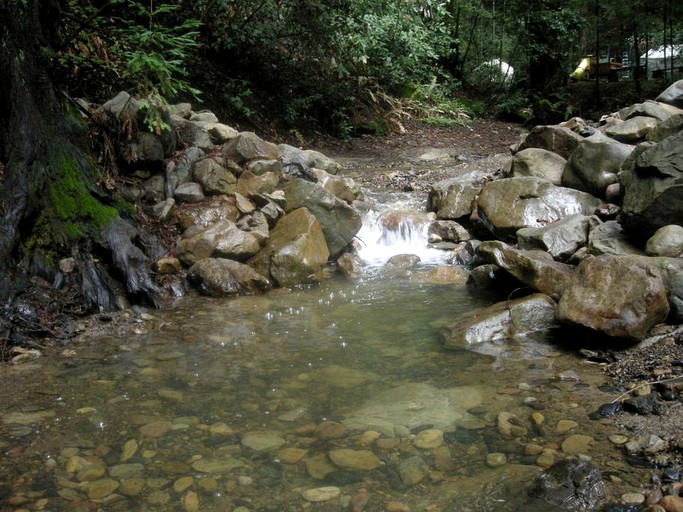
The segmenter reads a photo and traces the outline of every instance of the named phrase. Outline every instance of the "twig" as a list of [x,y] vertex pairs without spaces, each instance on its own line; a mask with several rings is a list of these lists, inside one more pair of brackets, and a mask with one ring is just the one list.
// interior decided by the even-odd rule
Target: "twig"
[[670,378],[657,381],[647,382],[639,385],[622,394],[615,399],[609,403],[614,403],[620,400],[634,391],[638,389],[643,388],[650,385],[659,384],[678,380],[683,379],[683,376],[677,376],[679,377]]

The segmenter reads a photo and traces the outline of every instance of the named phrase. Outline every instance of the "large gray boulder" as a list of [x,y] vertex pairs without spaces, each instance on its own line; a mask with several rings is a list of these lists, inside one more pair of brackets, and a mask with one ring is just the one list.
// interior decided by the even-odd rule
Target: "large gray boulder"
[[620,175],[623,193],[622,209],[620,220],[627,233],[643,242],[652,236],[657,229],[670,224],[683,225],[683,131],[657,144],[638,153],[631,165],[627,165]]
[[441,181],[431,186],[428,194],[427,207],[427,211],[431,212],[435,212],[438,219],[449,220],[458,220],[471,214],[474,201],[481,188],[471,185],[469,181],[465,181],[455,178]]
[[660,142],[669,137],[683,131],[683,114],[677,114],[679,115],[672,116],[665,121],[660,123],[646,135],[646,140],[654,143]]
[[635,256],[618,256],[605,255],[583,260],[579,265],[575,278],[569,282],[558,304],[558,318],[561,322],[584,327],[601,332],[609,336],[637,340],[642,339],[653,326],[665,320],[669,312],[666,288],[662,272],[657,264],[648,262],[648,259]]
[[659,95],[655,100],[658,102],[664,103],[678,108],[683,109],[683,80],[678,80],[672,84]]
[[479,353],[498,357],[509,348],[505,342],[513,338],[523,337],[535,332],[546,331],[556,326],[555,315],[556,306],[553,300],[543,294],[537,294],[514,300],[501,302],[488,307],[475,310],[460,317],[457,322],[442,330],[445,349],[464,349]]
[[282,287],[317,282],[322,278],[322,270],[330,256],[323,232],[317,219],[305,208],[298,208],[281,218],[271,233],[270,238],[264,248],[247,263],[258,272]]
[[546,253],[539,251],[527,251],[515,249],[500,241],[487,241],[480,244],[477,248],[476,253],[484,262],[495,264],[523,283],[527,285],[536,291],[555,297],[560,297],[574,276],[575,267],[555,261]]
[[562,176],[562,182],[564,186],[587,192],[595,196],[604,198],[606,187],[618,180],[617,175],[623,163],[633,150],[633,146],[621,143],[600,133],[596,134],[581,140],[576,149],[568,160]]
[[627,120],[637,116],[642,116],[651,117],[662,123],[672,116],[683,113],[681,109],[658,101],[646,100],[645,102],[632,105],[624,108],[619,111],[620,119]]
[[608,127],[605,131],[605,135],[623,143],[635,143],[645,138],[659,123],[655,118],[643,116],[635,116],[621,123]]
[[176,249],[176,255],[180,261],[189,266],[202,259],[212,257],[225,258],[243,261],[253,256],[260,250],[259,240],[252,234],[241,230],[231,220],[221,220],[207,228],[193,233],[180,241]]
[[541,148],[528,148],[516,153],[512,159],[511,164],[511,177],[521,177],[530,176],[548,180],[555,185],[561,185],[561,179],[566,163],[566,159],[555,153]]
[[520,249],[529,250],[541,250],[550,254],[554,259],[562,261],[568,258],[587,243],[590,224],[597,221],[593,218],[585,215],[577,214],[562,219],[542,227],[520,229],[517,233],[518,244]]
[[296,178],[281,187],[285,194],[285,211],[289,212],[304,207],[316,217],[324,234],[331,257],[337,257],[351,241],[361,228],[362,222],[360,215],[345,202],[339,199],[317,184],[302,179]]
[[351,178],[339,175],[334,175],[320,169],[313,168],[312,171],[316,177],[319,185],[336,197],[350,204],[354,201],[360,201],[364,200],[364,196],[360,186]]
[[540,125],[534,127],[520,144],[517,149],[518,152],[528,148],[538,148],[547,150],[557,154],[566,159],[569,158],[583,137],[566,127],[555,125]]
[[271,286],[268,280],[249,266],[232,260],[219,258],[206,258],[198,261],[188,271],[188,280],[201,294],[216,297],[227,296],[268,290]]
[[223,152],[223,156],[226,162],[225,167],[230,168],[232,164],[242,165],[253,160],[277,160],[279,156],[278,148],[275,144],[265,141],[252,132],[240,132],[224,146]]
[[231,194],[235,192],[237,180],[233,174],[223,167],[212,158],[206,158],[198,161],[194,164],[193,174],[195,181],[201,185],[204,193],[208,195]]
[[478,199],[478,216],[481,222],[495,235],[500,238],[508,237],[514,238],[518,230],[527,227],[541,227],[569,216],[578,214],[591,215],[600,203],[598,199],[587,193],[564,187],[558,187],[547,181],[532,177],[501,179],[484,185]]
[[650,256],[679,257],[683,256],[683,226],[677,225],[669,225],[658,229],[652,237],[647,241],[645,249],[646,253]]

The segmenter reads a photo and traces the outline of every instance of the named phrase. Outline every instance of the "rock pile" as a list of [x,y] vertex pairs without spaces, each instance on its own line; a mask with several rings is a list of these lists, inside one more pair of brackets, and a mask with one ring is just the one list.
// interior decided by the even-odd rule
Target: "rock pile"
[[499,291],[537,294],[502,304],[463,317],[443,332],[447,348],[462,348],[496,355],[502,341],[561,326],[596,334],[591,338],[609,337],[632,342],[646,338],[653,327],[662,323],[677,324],[683,316],[680,284],[683,280],[683,112],[680,107],[681,82],[673,93],[629,107],[591,124],[577,117],[555,126],[536,126],[512,150],[513,155],[504,177],[476,182],[468,178],[454,178],[434,185],[429,193],[428,209],[436,213],[437,220],[461,223],[480,239],[496,238],[485,242],[460,241],[450,260],[473,268],[469,282],[482,283],[485,274],[495,281]]

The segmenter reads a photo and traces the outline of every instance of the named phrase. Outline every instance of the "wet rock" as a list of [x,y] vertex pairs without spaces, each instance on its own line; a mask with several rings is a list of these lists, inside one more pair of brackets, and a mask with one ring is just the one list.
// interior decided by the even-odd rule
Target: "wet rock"
[[662,452],[667,449],[667,443],[662,439],[658,435],[649,435],[633,439],[627,442],[624,446],[626,450],[629,454],[640,454],[638,453],[654,454]]
[[204,227],[205,228],[221,220],[229,220],[235,222],[239,215],[239,211],[236,205],[236,201],[234,197],[220,196],[209,198],[208,203],[196,204],[186,204],[181,206],[175,210],[175,217],[182,228],[186,230],[192,226]]
[[348,277],[352,277],[360,275],[361,271],[361,267],[362,263],[359,257],[351,253],[343,253],[337,260],[337,265],[339,269],[343,275]]
[[476,187],[463,180],[457,178],[441,181],[431,186],[428,196],[427,205],[427,211],[432,212],[436,212],[437,219],[448,220],[457,220],[470,215],[476,197],[480,190],[480,187]]
[[562,174],[566,163],[566,159],[556,153],[540,148],[528,148],[516,153],[511,162],[511,177],[535,177],[546,180],[555,185],[561,185]]
[[192,464],[192,469],[198,472],[217,475],[230,473],[232,471],[237,468],[244,467],[245,463],[238,459],[230,457],[225,458],[203,458],[196,461]]
[[458,243],[467,241],[472,238],[468,231],[458,223],[454,221],[442,220],[438,220],[430,223],[428,230],[428,234],[437,234],[442,240],[454,242]]
[[411,486],[416,484],[422,481],[426,475],[428,467],[422,458],[418,456],[413,456],[401,461],[398,467],[398,471],[402,482],[406,485]]
[[665,405],[657,399],[657,393],[652,393],[647,395],[632,397],[625,400],[624,399],[623,406],[626,411],[644,415],[664,415],[667,409]]
[[322,229],[316,218],[305,208],[300,208],[291,212],[281,219],[271,233],[270,239],[262,250],[247,263],[266,278],[273,279],[279,286],[285,286],[316,282],[320,279],[322,270],[329,257],[329,252]]
[[352,179],[347,177],[333,175],[322,170],[313,168],[312,170],[321,186],[330,193],[341,200],[350,204],[354,201],[362,201],[364,196],[360,186]]
[[307,452],[305,449],[289,447],[290,448],[285,448],[279,451],[278,458],[282,463],[287,464],[295,464],[304,458]]
[[200,260],[211,257],[233,259],[243,261],[255,255],[260,249],[260,243],[253,234],[241,230],[231,220],[221,220],[209,227],[181,240],[176,249],[176,256],[186,265],[193,265]]
[[285,439],[276,433],[270,432],[251,432],[244,435],[241,441],[241,444],[255,451],[272,451],[278,449],[286,443]]
[[625,143],[635,143],[645,138],[651,130],[658,126],[658,121],[654,118],[642,116],[638,116],[630,118],[626,121],[610,127],[605,130],[606,135],[618,141]]
[[153,210],[154,214],[158,219],[163,220],[167,219],[171,211],[175,205],[175,199],[171,197],[154,205]]
[[246,198],[253,198],[261,194],[269,194],[275,191],[278,185],[279,179],[279,175],[273,172],[268,172],[258,175],[249,170],[247,170],[240,176],[237,182],[237,192]]
[[590,446],[596,441],[590,436],[578,434],[574,434],[567,437],[562,443],[561,448],[563,453],[567,455],[580,455],[582,454],[587,455],[590,450]]
[[329,451],[328,455],[333,464],[343,469],[356,470],[370,470],[375,469],[381,465],[380,461],[371,451],[367,450],[337,449]]
[[227,195],[235,193],[237,181],[236,177],[212,158],[205,158],[195,163],[193,173],[194,179],[201,185],[204,192],[208,195],[214,195],[223,194]]
[[305,490],[302,494],[302,496],[306,501],[313,502],[323,502],[338,498],[341,491],[338,487],[329,486]]
[[535,126],[526,136],[517,149],[518,152],[530,148],[539,148],[547,150],[557,154],[563,158],[568,159],[582,139],[582,137],[568,128],[556,125],[543,125],[541,126]]
[[644,255],[643,251],[632,244],[618,221],[607,221],[591,227],[588,238],[587,250],[589,254],[596,255]]
[[529,490],[529,495],[544,502],[558,507],[563,510],[583,511],[598,510],[605,497],[605,491],[600,472],[596,467],[589,463],[577,460],[563,460],[546,469],[536,480]]
[[555,304],[547,295],[538,294],[527,297],[499,303],[489,307],[476,310],[461,316],[459,320],[442,331],[446,349],[464,349],[487,355],[498,356],[508,349],[505,342],[511,338],[524,336],[534,332],[548,330],[556,326],[555,315]]
[[437,267],[428,271],[425,277],[426,281],[432,284],[441,285],[465,285],[469,278],[469,271],[468,271],[462,267],[454,266],[450,266],[448,267]]
[[326,454],[322,453],[312,457],[305,462],[307,474],[311,477],[318,480],[325,479],[328,475],[337,471],[337,468],[331,464]]
[[418,265],[421,260],[419,256],[411,254],[401,254],[390,257],[387,261],[385,265],[387,268],[396,270],[413,268]]
[[665,89],[654,101],[667,104],[679,108],[683,108],[683,80],[678,80]]
[[507,456],[503,453],[489,453],[486,458],[486,462],[487,466],[491,468],[495,468],[503,466],[507,463]]
[[541,227],[569,216],[579,214],[591,216],[601,201],[587,193],[564,187],[558,187],[536,177],[503,179],[491,182],[484,186],[478,199],[478,215],[481,222],[498,238],[514,237],[519,229],[529,227]]
[[437,448],[443,444],[443,431],[436,429],[426,429],[418,433],[413,441],[414,445],[418,448],[423,449],[433,449]]
[[659,269],[637,257],[619,257],[604,255],[582,261],[579,266],[575,278],[568,284],[559,302],[557,312],[558,318],[561,322],[582,326],[605,333],[610,336],[638,339],[644,338],[650,328],[665,319],[669,311],[666,289]]
[[319,185],[299,179],[293,179],[282,188],[286,198],[285,211],[289,212],[304,207],[317,219],[324,234],[331,257],[337,257],[351,241],[361,228],[362,222],[359,214],[347,204],[331,194]]
[[683,255],[683,226],[673,224],[658,229],[651,238],[647,241],[645,251],[650,256],[659,256],[678,257]]
[[477,240],[469,240],[453,251],[448,259],[448,263],[458,265],[469,267],[481,262],[476,259],[476,249],[481,242]]
[[156,271],[160,274],[174,274],[180,271],[182,267],[180,262],[177,258],[173,257],[163,257],[158,260],[155,264]]
[[141,478],[122,479],[118,492],[125,496],[136,496],[141,493],[145,486],[145,480]]
[[398,426],[409,429],[428,424],[443,431],[453,431],[458,424],[473,417],[466,411],[481,403],[482,399],[480,389],[469,386],[446,389],[438,389],[425,384],[410,383],[381,392],[372,396],[356,410],[348,414],[343,421],[348,429],[375,430],[393,437]]
[[87,491],[89,499],[94,500],[99,500],[108,496],[120,487],[120,483],[110,478],[106,478],[86,483],[85,488]]
[[555,432],[559,434],[568,432],[577,428],[578,427],[578,423],[572,420],[559,420],[555,428]]
[[680,149],[683,145],[683,131],[661,142],[638,153],[631,165],[626,165],[620,176],[624,194],[620,220],[627,233],[637,239],[644,241],[651,237],[657,229],[672,224],[680,224],[683,217],[683,153]]
[[498,432],[501,436],[508,437],[522,437],[527,435],[527,429],[521,426],[519,418],[514,414],[506,411],[502,411],[497,415],[496,423]]
[[570,216],[545,226],[536,228],[521,228],[517,233],[518,245],[520,249],[529,250],[541,250],[547,252],[556,260],[564,261],[587,243],[591,217],[579,214]]
[[155,421],[142,426],[139,430],[142,435],[146,437],[155,438],[161,437],[171,430],[172,426],[172,423],[165,421]]
[[144,470],[144,466],[139,463],[128,463],[126,464],[120,464],[112,466],[108,468],[109,475],[113,478],[118,479],[126,479],[131,478],[140,474]]
[[624,162],[634,149],[632,146],[618,142],[598,133],[581,141],[567,162],[562,177],[562,185],[568,187],[590,193],[595,196],[604,198],[607,186],[617,181],[617,174]]
[[563,294],[565,289],[574,277],[575,267],[555,261],[545,252],[517,250],[500,241],[487,241],[480,244],[477,248],[477,255],[485,262],[494,264],[503,269],[520,281],[537,291],[553,297],[559,297]]
[[270,289],[271,285],[266,278],[247,265],[231,260],[219,258],[206,258],[200,260],[191,267],[188,272],[188,280],[204,295],[218,297],[246,293],[261,292]]
[[277,160],[279,157],[278,147],[274,144],[265,141],[252,132],[241,132],[224,146],[223,153],[224,160],[226,161],[226,167],[230,167],[227,162],[234,162],[241,166],[250,161],[258,159],[267,160]]

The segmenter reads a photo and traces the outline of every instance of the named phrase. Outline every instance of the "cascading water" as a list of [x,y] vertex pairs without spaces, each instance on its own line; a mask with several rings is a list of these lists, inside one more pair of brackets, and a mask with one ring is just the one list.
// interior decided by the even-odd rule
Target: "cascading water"
[[406,193],[374,194],[366,192],[366,201],[370,206],[363,214],[363,225],[356,237],[360,240],[358,254],[364,264],[370,267],[383,266],[391,257],[401,254],[419,255],[421,264],[428,265],[436,265],[444,263],[448,255],[447,251],[435,249],[428,246],[428,227],[434,219],[434,215],[425,211],[424,200],[414,194]]

